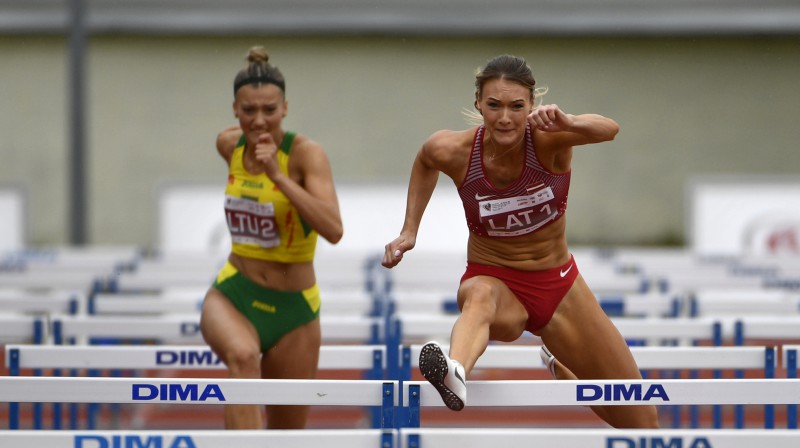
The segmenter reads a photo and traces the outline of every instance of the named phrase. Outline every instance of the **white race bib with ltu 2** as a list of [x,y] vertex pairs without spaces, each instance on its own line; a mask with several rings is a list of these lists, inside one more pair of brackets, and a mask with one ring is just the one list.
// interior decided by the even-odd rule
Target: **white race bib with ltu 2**
[[253,200],[229,196],[226,196],[225,203],[226,220],[231,234],[232,242],[242,244],[254,244],[264,248],[276,247],[281,243],[277,228],[273,203],[260,203]]

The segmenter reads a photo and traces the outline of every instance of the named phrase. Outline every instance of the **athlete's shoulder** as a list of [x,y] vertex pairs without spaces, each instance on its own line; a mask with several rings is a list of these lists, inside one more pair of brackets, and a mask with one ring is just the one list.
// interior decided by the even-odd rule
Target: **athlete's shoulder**
[[301,158],[323,156],[325,155],[322,145],[316,141],[305,135],[293,132],[294,136],[291,149],[291,155],[297,158]]
[[431,168],[435,168],[450,175],[459,171],[468,160],[475,134],[475,129],[470,129],[461,131],[445,130],[438,131],[431,135],[423,145],[419,155],[421,161]]
[[424,145],[427,151],[439,152],[442,151],[454,151],[467,149],[471,149],[475,134],[475,129],[468,129],[466,130],[441,130],[434,133],[427,139]]
[[216,143],[217,150],[222,157],[229,161],[234,150],[243,133],[241,128],[237,125],[224,128],[217,136]]

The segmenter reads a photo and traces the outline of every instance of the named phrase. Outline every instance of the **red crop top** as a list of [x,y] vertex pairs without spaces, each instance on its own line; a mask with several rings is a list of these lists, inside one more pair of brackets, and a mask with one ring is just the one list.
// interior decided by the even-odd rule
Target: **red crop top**
[[469,165],[466,177],[458,189],[463,205],[469,230],[477,235],[493,237],[512,237],[532,233],[563,216],[566,211],[571,172],[559,174],[550,172],[543,167],[536,156],[530,126],[526,130],[525,165],[520,176],[510,185],[503,189],[496,188],[486,176],[485,169],[482,162],[484,126],[480,126],[476,133],[469,161]]

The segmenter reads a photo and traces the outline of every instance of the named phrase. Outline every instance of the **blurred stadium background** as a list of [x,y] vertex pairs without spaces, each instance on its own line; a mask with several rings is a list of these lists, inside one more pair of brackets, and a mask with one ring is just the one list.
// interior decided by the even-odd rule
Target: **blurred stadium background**
[[[800,128],[795,123],[800,114],[800,5],[793,1],[643,0],[595,1],[364,1],[291,0],[287,1],[3,0],[0,5],[0,183],[24,193],[24,245],[59,245],[72,243],[158,245],[156,197],[163,183],[223,183],[226,171],[213,146],[216,131],[233,122],[231,84],[249,46],[263,44],[287,77],[291,111],[285,126],[312,136],[327,148],[339,186],[388,185],[403,193],[415,153],[425,138],[437,129],[466,127],[460,110],[472,106],[474,70],[501,52],[518,54],[530,61],[539,84],[551,88],[545,99],[575,113],[597,112],[617,119],[623,128],[616,141],[580,150],[575,160],[568,235],[572,244],[688,245],[689,185],[699,176],[775,176],[793,182],[800,166]],[[399,221],[374,241],[380,247],[398,231]]]

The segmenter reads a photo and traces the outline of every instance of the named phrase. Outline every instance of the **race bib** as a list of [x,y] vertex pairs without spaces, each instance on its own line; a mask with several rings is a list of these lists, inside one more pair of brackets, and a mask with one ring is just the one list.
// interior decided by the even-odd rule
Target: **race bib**
[[237,197],[226,196],[225,203],[226,220],[234,243],[245,244],[253,244],[265,248],[278,246],[280,242],[275,216],[274,205],[270,203],[260,203],[256,201]]
[[555,198],[551,187],[546,187],[529,195],[483,201],[479,201],[480,219],[489,236],[517,236],[531,233],[547,223],[556,219],[558,215],[557,207],[552,206],[549,202]]

